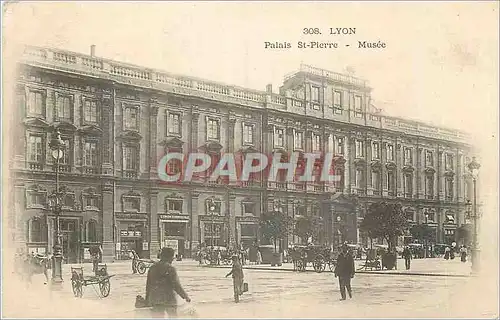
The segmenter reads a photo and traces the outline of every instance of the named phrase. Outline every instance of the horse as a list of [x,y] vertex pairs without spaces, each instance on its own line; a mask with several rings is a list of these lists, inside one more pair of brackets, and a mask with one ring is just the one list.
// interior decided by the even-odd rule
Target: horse
[[46,280],[44,284],[47,284],[49,280],[48,270],[51,269],[51,259],[47,256],[37,254],[35,255],[28,254],[24,254],[18,256],[16,260],[16,269],[18,273],[28,284],[32,284],[32,276],[39,274],[44,274]]

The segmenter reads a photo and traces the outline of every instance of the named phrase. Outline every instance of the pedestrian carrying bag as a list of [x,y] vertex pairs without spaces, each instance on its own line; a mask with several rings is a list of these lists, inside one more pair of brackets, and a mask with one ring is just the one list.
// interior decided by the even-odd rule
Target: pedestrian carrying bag
[[248,283],[243,283],[243,292],[248,292]]

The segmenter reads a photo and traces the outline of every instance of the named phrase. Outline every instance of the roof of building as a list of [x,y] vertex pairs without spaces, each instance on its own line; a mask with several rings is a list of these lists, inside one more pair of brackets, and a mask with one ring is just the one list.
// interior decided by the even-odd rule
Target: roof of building
[[[212,99],[259,108],[265,108],[278,111],[294,112],[303,115],[341,121],[320,112],[304,110],[295,110],[287,104],[296,98],[277,94],[225,84],[218,82],[189,76],[172,74],[168,72],[103,58],[54,48],[26,46],[20,61],[29,65],[59,70],[63,72],[74,73],[96,78],[103,78],[135,86],[167,91],[180,94],[196,94],[203,98]],[[369,105],[366,115],[365,125],[378,128],[399,131],[408,134],[461,143],[467,143],[470,137],[467,133],[455,129],[433,126],[428,123],[386,115],[380,102],[374,102]],[[304,72],[314,75],[330,78],[334,81],[348,82],[354,85],[368,88],[366,81],[352,76],[317,68],[302,63],[298,72]],[[300,104],[304,101],[296,100]],[[299,108],[305,108],[302,104]]]

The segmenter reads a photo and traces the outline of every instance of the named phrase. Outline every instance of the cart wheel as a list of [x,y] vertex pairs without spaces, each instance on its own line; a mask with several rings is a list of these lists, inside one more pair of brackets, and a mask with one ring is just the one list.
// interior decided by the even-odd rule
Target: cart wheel
[[72,287],[73,292],[75,297],[83,297],[83,285],[80,280],[76,279],[72,279],[71,281]]
[[146,271],[146,266],[143,262],[139,262],[137,265],[137,270],[139,274],[144,274]]
[[103,297],[107,297],[109,295],[110,291],[110,283],[109,279],[106,279],[99,283],[99,286],[101,294]]
[[320,273],[325,269],[326,265],[323,256],[319,255],[313,261],[313,269],[318,273]]
[[329,264],[329,268],[331,272],[334,272],[336,266],[334,262],[332,261],[330,261]]

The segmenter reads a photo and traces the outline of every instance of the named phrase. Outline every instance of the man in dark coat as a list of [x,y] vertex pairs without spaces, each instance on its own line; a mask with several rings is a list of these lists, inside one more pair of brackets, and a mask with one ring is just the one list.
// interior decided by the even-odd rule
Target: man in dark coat
[[412,257],[412,253],[409,247],[407,245],[403,251],[403,254],[402,254],[405,261],[406,270],[409,270],[410,268],[411,261]]
[[176,270],[172,265],[175,253],[172,248],[162,248],[160,255],[160,261],[152,265],[148,271],[146,287],[146,301],[152,308],[152,314],[153,318],[164,318],[166,312],[171,319],[177,317],[177,304],[176,293],[189,303],[191,301],[189,297],[182,287],[179,280]]
[[352,298],[351,282],[351,278],[353,278],[355,273],[354,260],[351,254],[348,250],[347,244],[342,245],[342,250],[337,259],[337,263],[336,267],[334,271],[335,277],[339,277],[339,283],[341,295],[341,300],[346,300],[346,288],[350,298]]

